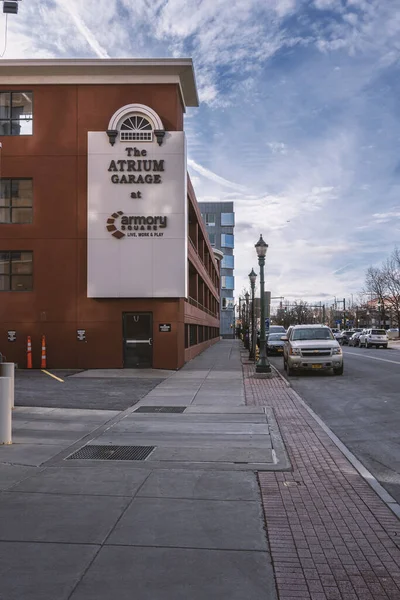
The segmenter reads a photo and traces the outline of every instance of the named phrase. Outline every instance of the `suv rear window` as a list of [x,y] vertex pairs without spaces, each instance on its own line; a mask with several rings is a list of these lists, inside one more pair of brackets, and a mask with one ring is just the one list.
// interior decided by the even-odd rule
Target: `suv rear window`
[[333,335],[330,329],[326,328],[305,328],[303,329],[294,330],[293,334],[291,339],[296,341],[301,340],[321,340],[334,339]]
[[374,335],[378,335],[383,336],[381,335],[386,335],[386,331],[384,330],[373,329],[372,331],[371,329],[371,334]]

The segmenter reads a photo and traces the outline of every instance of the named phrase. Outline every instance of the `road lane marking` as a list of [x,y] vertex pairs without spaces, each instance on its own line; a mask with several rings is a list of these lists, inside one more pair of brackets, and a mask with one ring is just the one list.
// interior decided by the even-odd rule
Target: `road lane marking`
[[365,354],[356,353],[350,352],[345,352],[344,355],[351,355],[359,357],[363,357],[368,358],[374,360],[381,361],[394,364],[399,364],[400,366],[400,361],[395,361],[381,358],[372,356],[369,356]]
[[52,374],[46,370],[42,369],[41,371],[51,377],[59,381],[60,382],[64,382],[64,380],[58,377],[53,374]]

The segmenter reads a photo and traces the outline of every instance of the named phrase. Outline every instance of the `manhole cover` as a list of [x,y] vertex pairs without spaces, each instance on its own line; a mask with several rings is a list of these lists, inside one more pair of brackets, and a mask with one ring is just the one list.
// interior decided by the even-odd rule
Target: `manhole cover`
[[137,461],[145,460],[155,448],[155,446],[124,446],[86,445],[68,457],[67,460],[71,460],[75,459],[80,460],[114,460]]
[[133,412],[144,413],[183,413],[186,409],[186,407],[178,406],[141,406]]

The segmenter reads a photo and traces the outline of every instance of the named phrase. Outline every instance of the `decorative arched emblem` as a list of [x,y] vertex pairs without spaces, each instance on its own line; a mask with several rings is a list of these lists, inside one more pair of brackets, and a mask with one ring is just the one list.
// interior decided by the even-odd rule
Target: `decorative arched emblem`
[[152,141],[152,132],[156,137],[158,145],[162,144],[165,133],[162,121],[156,112],[149,107],[141,104],[130,104],[124,106],[117,110],[111,118],[108,127],[107,134],[111,145],[114,145],[119,132],[121,136],[121,141]]

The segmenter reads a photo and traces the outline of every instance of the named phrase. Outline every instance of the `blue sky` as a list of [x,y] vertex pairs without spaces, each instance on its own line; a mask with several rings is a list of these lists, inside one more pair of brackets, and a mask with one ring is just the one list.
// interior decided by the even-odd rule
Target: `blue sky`
[[[267,286],[275,297],[332,302],[332,297],[355,296],[362,289],[366,267],[380,263],[399,241],[400,223],[400,85],[399,68],[400,0],[23,0],[17,16],[10,16],[6,58],[61,57],[193,57],[201,106],[186,113],[189,168],[199,201],[234,200],[236,212],[236,294],[248,285],[247,275],[256,264],[254,245],[261,232],[269,245],[267,260]],[[4,31],[4,18],[1,14],[0,31]]]

